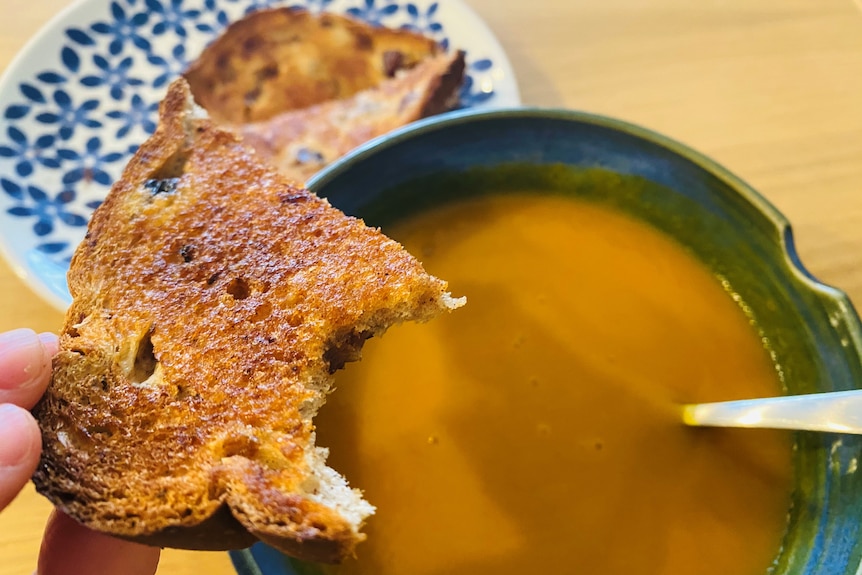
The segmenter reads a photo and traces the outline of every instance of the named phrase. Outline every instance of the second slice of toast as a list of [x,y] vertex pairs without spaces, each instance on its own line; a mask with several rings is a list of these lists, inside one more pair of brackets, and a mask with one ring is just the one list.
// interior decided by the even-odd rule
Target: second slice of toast
[[220,123],[240,124],[265,120],[281,112],[309,107],[325,101],[347,98],[360,91],[376,86],[400,70],[409,69],[425,59],[442,51],[434,40],[409,31],[377,27],[355,19],[330,13],[313,14],[305,10],[289,8],[275,8],[255,12],[232,24],[196,59],[184,74],[198,102]]

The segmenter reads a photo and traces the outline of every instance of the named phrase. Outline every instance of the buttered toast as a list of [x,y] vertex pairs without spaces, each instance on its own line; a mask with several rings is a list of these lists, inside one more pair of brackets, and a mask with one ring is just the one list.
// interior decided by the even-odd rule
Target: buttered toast
[[194,549],[233,549],[261,540],[295,557],[335,563],[349,554],[364,537],[359,528],[374,508],[325,463],[327,450],[316,446],[312,419],[331,388],[331,373],[357,357],[364,340],[403,320],[424,321],[464,303],[448,295],[446,283],[425,273],[420,263],[395,242],[290,182],[265,164],[233,133],[217,127],[192,101],[186,82],[173,83],[162,105],[158,131],[142,145],[91,220],[86,236],[72,259],[68,280],[74,301],[68,310],[50,388],[33,411],[42,429],[44,451],[33,480],[39,492],[67,514],[94,530],[154,545]]
[[289,8],[274,8],[255,12],[232,24],[195,60],[184,74],[198,103],[218,122],[235,125],[266,120],[285,111],[304,108],[330,100],[347,98],[358,92],[378,85],[401,70],[410,69],[423,60],[443,51],[434,40],[413,32],[374,26],[348,17],[329,13],[312,14],[304,10]]
[[447,111],[457,104],[465,67],[464,52],[456,52],[432,57],[380,85],[361,92],[348,99],[327,102],[305,109],[286,112],[266,121],[244,125],[236,128],[244,140],[258,152],[260,156],[293,181],[301,184],[320,169],[363,143],[416,120]]

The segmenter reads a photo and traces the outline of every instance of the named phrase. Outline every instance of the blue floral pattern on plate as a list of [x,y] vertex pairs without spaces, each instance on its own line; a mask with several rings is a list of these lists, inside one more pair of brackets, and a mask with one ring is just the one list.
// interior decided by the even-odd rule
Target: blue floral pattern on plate
[[38,292],[61,309],[71,301],[63,278],[73,250],[82,238],[91,212],[98,206],[138,145],[155,130],[159,103],[168,84],[231,22],[251,11],[267,7],[287,6],[346,14],[379,25],[422,32],[443,45],[467,50],[468,74],[461,95],[461,106],[510,106],[520,104],[512,71],[500,46],[478,17],[457,0],[420,1],[382,0],[82,0],[52,22],[14,62],[0,82],[0,223],[0,238],[11,263]]

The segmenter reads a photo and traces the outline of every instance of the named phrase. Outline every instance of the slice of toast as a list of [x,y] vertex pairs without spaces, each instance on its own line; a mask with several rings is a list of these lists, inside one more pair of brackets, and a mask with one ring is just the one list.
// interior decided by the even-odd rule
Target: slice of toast
[[184,74],[198,103],[218,122],[236,124],[265,120],[280,112],[312,106],[327,100],[345,98],[394,76],[398,70],[413,67],[419,62],[439,52],[440,48],[433,40],[413,32],[377,27],[346,17],[328,13],[316,15],[303,10],[288,8],[276,8],[255,12],[229,26],[221,36],[208,46]]
[[444,282],[431,276],[400,245],[305,190],[293,186],[257,158],[234,134],[219,128],[194,106],[184,80],[173,84],[161,107],[160,128],[139,150],[96,213],[71,262],[68,280],[74,300],[68,311],[49,390],[33,411],[42,428],[44,451],[33,480],[38,490],[65,512],[92,529],[152,545],[211,550],[241,548],[260,539],[295,557],[332,563],[346,557],[363,537],[360,527],[373,508],[334,471],[325,466],[326,450],[316,446],[312,419],[332,386],[331,373],[357,356],[364,340],[403,320],[425,321],[464,302],[450,297]]
[[464,53],[459,51],[451,54],[440,54],[425,61],[376,87],[361,92],[348,99],[328,102],[305,109],[282,113],[267,121],[243,125],[237,129],[240,134],[262,157],[294,182],[302,183],[319,170],[361,144],[411,122],[452,109],[457,103],[465,69]]

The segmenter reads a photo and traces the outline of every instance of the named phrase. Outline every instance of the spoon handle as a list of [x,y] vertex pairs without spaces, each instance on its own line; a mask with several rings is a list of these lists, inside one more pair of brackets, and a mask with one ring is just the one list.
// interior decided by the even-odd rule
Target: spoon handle
[[683,405],[683,420],[685,424],[693,426],[706,426],[805,430],[855,434],[862,434],[862,389],[849,391],[831,392],[758,399]]

